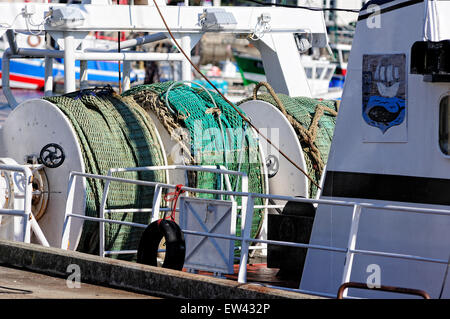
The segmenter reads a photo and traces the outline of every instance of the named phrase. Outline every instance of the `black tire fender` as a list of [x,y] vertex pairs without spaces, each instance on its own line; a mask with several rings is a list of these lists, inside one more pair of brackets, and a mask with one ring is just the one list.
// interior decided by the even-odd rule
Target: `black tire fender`
[[183,233],[178,225],[174,221],[168,220],[159,220],[150,224],[144,231],[140,240],[137,255],[137,262],[140,263],[153,266],[157,266],[157,258],[158,248],[161,241],[164,238],[166,242],[166,253],[162,267],[177,270],[182,270],[185,258],[185,242]]

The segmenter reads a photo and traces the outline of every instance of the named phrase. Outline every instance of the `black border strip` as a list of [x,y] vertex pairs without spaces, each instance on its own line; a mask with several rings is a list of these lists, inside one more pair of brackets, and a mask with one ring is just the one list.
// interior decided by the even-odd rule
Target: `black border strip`
[[333,197],[367,199],[417,203],[441,205],[450,205],[450,198],[449,194],[450,186],[450,179],[445,179],[397,175],[391,175],[329,171],[327,171],[322,196]]
[[[406,7],[420,3],[424,2],[424,0],[411,0],[409,1],[403,2],[396,5],[391,6],[380,10],[379,14],[381,14],[392,11],[402,8]],[[364,20],[372,16],[377,13],[372,12],[371,13],[363,14],[358,17],[358,21]]]

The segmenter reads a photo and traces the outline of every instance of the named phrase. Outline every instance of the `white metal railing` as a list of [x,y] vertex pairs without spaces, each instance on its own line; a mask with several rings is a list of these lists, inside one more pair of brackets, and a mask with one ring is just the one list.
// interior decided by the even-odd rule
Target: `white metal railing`
[[[162,192],[163,188],[170,188],[168,184],[154,183],[155,190],[152,208],[106,209],[107,198],[111,181],[117,181],[106,178],[100,178],[100,176],[94,177],[88,174],[72,172],[75,180],[75,176],[86,178],[96,178],[106,180],[99,211],[99,217],[89,217],[77,214],[70,214],[66,207],[65,221],[73,217],[74,218],[89,220],[99,222],[99,255],[103,257],[107,255],[136,253],[136,250],[116,251],[106,251],[104,247],[105,245],[105,231],[104,226],[105,222],[119,224],[141,228],[145,228],[149,225],[135,223],[118,221],[105,218],[105,213],[143,213],[148,212],[152,213],[152,222],[158,219],[160,211],[170,211],[170,208],[160,208]],[[229,179],[229,175],[234,175],[242,177],[241,187],[241,191],[245,193],[248,191],[248,176],[244,173],[235,171],[231,171],[222,166],[207,166],[168,165],[166,166],[140,167],[126,168],[113,168],[109,170],[106,176],[111,177],[113,173],[122,172],[168,170],[200,171],[220,174],[224,177],[226,186],[229,192],[233,189]],[[254,205],[253,209],[282,208],[284,205]],[[69,177],[69,194],[76,181]],[[243,207],[246,207],[245,198],[243,198],[241,205],[236,208],[241,211]],[[68,196],[72,201],[67,200],[67,207],[73,206],[73,196]],[[253,250],[265,248],[262,246],[252,246],[248,248]],[[130,179],[123,179],[122,182],[127,182],[135,184]],[[60,246],[63,248],[67,246],[63,240]],[[235,201],[234,195],[230,195],[230,200]],[[68,230],[64,230],[65,235],[68,236]],[[66,221],[64,227],[68,227]],[[174,185],[170,185],[174,189]],[[224,194],[220,194],[223,198]]]
[[[111,176],[115,173],[122,172],[133,172],[154,171],[165,170],[163,171],[178,170],[204,172],[219,174],[225,179],[225,184],[228,191],[232,191],[233,189],[228,175],[234,175],[242,177],[241,191],[246,192],[248,191],[248,177],[245,173],[227,170],[224,166],[199,166],[177,165],[167,165],[165,166],[139,167],[129,168],[113,168],[108,171],[107,176]],[[162,191],[164,187],[160,184],[156,186],[153,201],[152,209],[112,209],[106,210],[107,198],[111,181],[106,180],[101,204],[99,217],[105,220],[105,213],[127,213],[152,212],[152,217],[151,222],[159,219],[160,211],[166,211],[171,210],[168,208],[160,208],[162,197]],[[123,251],[104,251],[105,235],[104,222],[100,222],[100,243],[99,252],[100,256],[116,254],[122,254]],[[234,202],[235,200],[234,196],[230,196],[230,200]],[[127,251],[135,253],[137,251]]]
[[[236,241],[241,241],[241,253],[238,274],[238,283],[247,283],[247,265],[250,247],[250,243],[261,243],[284,246],[321,250],[346,254],[346,262],[344,267],[342,283],[346,282],[350,279],[353,263],[354,254],[362,254],[443,264],[450,266],[449,260],[394,253],[356,249],[356,242],[362,208],[369,208],[373,210],[386,210],[394,212],[406,212],[420,214],[450,216],[450,210],[425,208],[391,205],[381,205],[351,201],[320,199],[310,199],[288,196],[231,191],[227,190],[215,190],[201,189],[183,186],[181,189],[188,192],[242,197],[241,218],[241,237],[225,234],[217,234],[181,229],[185,234],[225,239]],[[331,205],[353,208],[352,221],[348,244],[346,248],[330,246],[270,240],[251,238],[251,224],[255,207],[254,202],[255,198],[316,204]],[[63,233],[62,248],[68,249],[68,234],[70,230],[70,218],[78,218],[106,223],[114,223],[143,228],[149,226],[140,224],[74,214],[70,211],[69,198],[73,200],[74,182],[76,177],[100,179],[110,182],[121,182],[153,187],[170,189],[176,189],[175,185],[121,178],[116,177],[76,172],[71,172],[69,182],[69,188]],[[266,285],[267,287],[328,297],[335,297],[337,295],[277,286]],[[153,206],[153,218],[160,206]],[[244,174],[239,172],[226,171],[230,174],[235,173]],[[138,170],[141,168],[134,168],[131,170]],[[267,208],[271,205],[262,205]],[[154,203],[160,204],[154,199]],[[128,253],[137,251],[126,251]],[[199,167],[192,167],[194,170]]]
[[24,195],[22,197],[24,202],[23,209],[14,209],[0,208],[0,215],[22,217],[22,228],[17,235],[14,228],[14,239],[21,242],[30,243],[31,235],[31,230],[32,230],[41,244],[49,248],[49,244],[37,222],[32,212],[32,197],[33,193],[32,184],[32,171],[29,167],[22,165],[10,165],[0,164],[0,171],[9,172],[15,172],[23,174],[24,178],[23,187]]
[[[98,221],[100,225],[99,232],[100,239],[99,242],[99,253],[101,257],[107,254],[123,254],[123,251],[104,251],[105,236],[104,231],[104,223],[106,222],[142,228],[146,228],[148,225],[136,223],[113,220],[105,218],[105,213],[117,212],[122,213],[129,213],[152,212],[152,221],[159,219],[159,215],[160,211],[169,210],[168,208],[160,208],[162,197],[162,190],[165,188],[170,189],[175,187],[175,185],[156,182],[146,182],[132,179],[128,179],[113,177],[112,174],[119,172],[168,170],[200,171],[220,174],[225,176],[225,183],[229,193],[233,190],[229,179],[229,175],[233,175],[240,176],[242,180],[241,185],[242,192],[248,192],[248,177],[245,173],[228,170],[222,166],[218,168],[215,166],[197,166],[175,165],[170,165],[166,166],[160,166],[129,168],[113,168],[108,171],[107,176],[90,174],[77,172],[71,172],[69,179],[69,183],[61,247],[65,250],[68,246],[68,242],[70,230],[70,222],[71,218],[76,218],[94,221]],[[129,183],[144,186],[151,186],[155,187],[155,191],[152,208],[142,209],[106,209],[107,198],[111,181]],[[74,191],[75,180],[77,176],[84,178],[93,178],[105,180],[105,184],[100,207],[99,217],[91,217],[73,213],[70,207],[73,207]],[[245,200],[243,197],[241,206],[246,207]],[[234,196],[230,194],[230,200],[235,201]],[[134,249],[133,251],[127,251],[127,253],[137,253]],[[214,193],[222,196],[227,195],[220,193]]]

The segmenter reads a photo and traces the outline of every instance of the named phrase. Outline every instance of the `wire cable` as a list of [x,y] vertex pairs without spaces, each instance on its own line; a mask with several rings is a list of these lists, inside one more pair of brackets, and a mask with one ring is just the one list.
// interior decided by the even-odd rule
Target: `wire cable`
[[287,160],[296,168],[300,171],[319,189],[321,188],[300,166],[287,156],[284,152],[280,150],[278,146],[274,145],[272,141],[262,134],[258,128],[252,124],[250,120],[243,114],[237,108],[234,104],[227,99],[213,83],[209,80],[207,76],[202,73],[199,69],[192,61],[175,38],[170,29],[164,17],[161,12],[156,0],[152,0],[171,38],[179,50],[184,56],[196,71],[200,75],[204,78],[221,97],[237,112],[242,119],[246,122],[264,139],[272,146]]
[[0,23],[0,28],[5,29],[5,28],[8,29],[12,29],[14,32],[13,24],[14,26],[15,22],[20,15],[22,15],[22,12],[20,12],[20,13],[16,15],[11,23],[1,22]]
[[315,7],[301,6],[285,4],[277,3],[269,3],[261,1],[255,0],[243,0],[245,1],[254,3],[265,6],[274,6],[292,8],[296,8],[309,10],[314,11],[337,11],[348,12],[359,13],[360,11],[359,9],[355,9],[335,8],[325,8]]

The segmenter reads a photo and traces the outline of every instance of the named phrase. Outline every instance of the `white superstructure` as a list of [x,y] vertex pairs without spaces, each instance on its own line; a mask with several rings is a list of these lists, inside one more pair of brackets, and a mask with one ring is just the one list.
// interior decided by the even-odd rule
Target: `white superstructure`
[[[444,61],[448,61],[450,30],[446,16],[450,15],[450,1],[404,1],[397,0],[381,4],[379,12],[361,11],[350,58],[342,102],[329,159],[321,198],[387,205],[411,206],[436,209],[447,209],[450,205],[447,193],[450,186],[450,164],[448,152],[448,132],[450,83]],[[372,251],[380,251],[423,257],[427,259],[447,261],[450,255],[450,216],[363,208],[359,211],[332,205],[319,205],[310,243]],[[353,281],[365,283],[373,278],[372,266],[377,265],[382,285],[421,289],[426,291],[433,297],[450,297],[450,286],[446,277],[446,265],[441,263],[398,258],[379,257],[365,253],[335,253],[309,250],[301,284],[301,289],[334,294],[342,282]],[[350,296],[387,296],[382,293],[362,290],[351,290]],[[433,58],[432,45],[440,45],[441,62]],[[416,71],[425,65],[429,68],[425,72]],[[417,49],[419,45],[428,48],[421,51]]]

